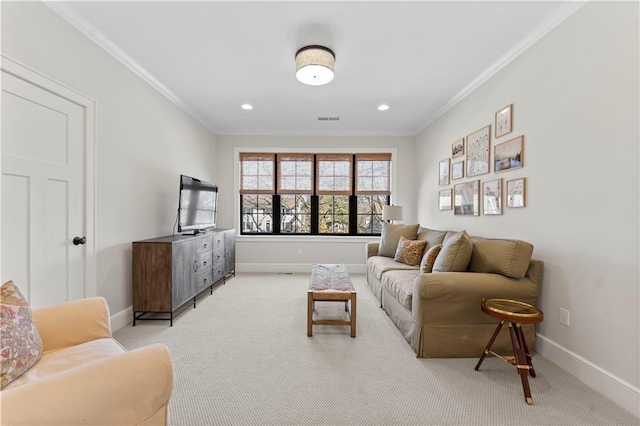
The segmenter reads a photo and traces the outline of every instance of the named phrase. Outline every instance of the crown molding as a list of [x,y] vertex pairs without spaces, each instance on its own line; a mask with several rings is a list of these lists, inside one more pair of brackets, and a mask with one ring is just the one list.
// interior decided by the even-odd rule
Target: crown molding
[[184,101],[165,86],[143,67],[134,60],[121,49],[75,11],[63,2],[49,1],[44,1],[44,4],[88,38],[111,55],[121,63],[163,95],[214,134],[218,134],[217,130]]
[[567,1],[553,14],[535,28],[519,43],[504,54],[496,61],[447,102],[445,105],[429,116],[424,125],[415,132],[415,136],[432,124],[457,104],[478,88],[530,47],[587,3],[590,0],[577,0],[575,1]]

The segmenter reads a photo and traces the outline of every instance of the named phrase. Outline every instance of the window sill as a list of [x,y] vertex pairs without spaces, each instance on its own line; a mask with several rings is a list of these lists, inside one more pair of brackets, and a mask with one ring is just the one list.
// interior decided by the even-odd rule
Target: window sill
[[258,236],[250,235],[236,235],[236,241],[245,242],[294,242],[298,243],[302,242],[325,243],[348,242],[355,242],[359,243],[371,241],[379,241],[380,236],[337,236],[329,235],[325,236],[315,235],[304,236],[300,235],[262,235]]

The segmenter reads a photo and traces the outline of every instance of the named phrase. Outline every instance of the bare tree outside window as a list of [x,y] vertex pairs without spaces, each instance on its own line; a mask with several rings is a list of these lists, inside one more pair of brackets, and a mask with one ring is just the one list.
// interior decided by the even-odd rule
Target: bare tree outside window
[[282,195],[280,200],[281,218],[281,222],[280,233],[311,233],[311,195]]

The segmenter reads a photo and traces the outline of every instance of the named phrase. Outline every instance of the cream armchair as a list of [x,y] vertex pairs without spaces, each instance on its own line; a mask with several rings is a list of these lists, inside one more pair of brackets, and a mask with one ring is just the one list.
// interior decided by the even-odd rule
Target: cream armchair
[[96,297],[77,300],[33,311],[34,319],[44,345],[44,354],[36,364],[1,391],[0,423],[4,425],[34,424],[148,425],[164,425],[167,420],[167,408],[173,386],[173,368],[170,354],[165,345],[156,344],[127,352],[112,336],[107,303],[103,298]]

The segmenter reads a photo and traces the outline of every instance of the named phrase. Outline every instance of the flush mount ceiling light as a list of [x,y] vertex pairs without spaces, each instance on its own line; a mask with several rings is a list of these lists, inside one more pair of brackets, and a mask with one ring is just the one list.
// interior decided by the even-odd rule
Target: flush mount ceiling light
[[246,103],[241,105],[241,108],[245,110],[252,110],[253,108],[254,107],[250,104]]
[[385,104],[382,104],[377,107],[377,109],[380,111],[385,111],[389,109],[389,105]]
[[331,49],[317,45],[310,45],[302,48],[297,51],[295,56],[296,62],[296,78],[301,82],[308,85],[318,86],[326,84],[332,81],[334,77],[334,73],[333,69],[335,60],[335,54]]

